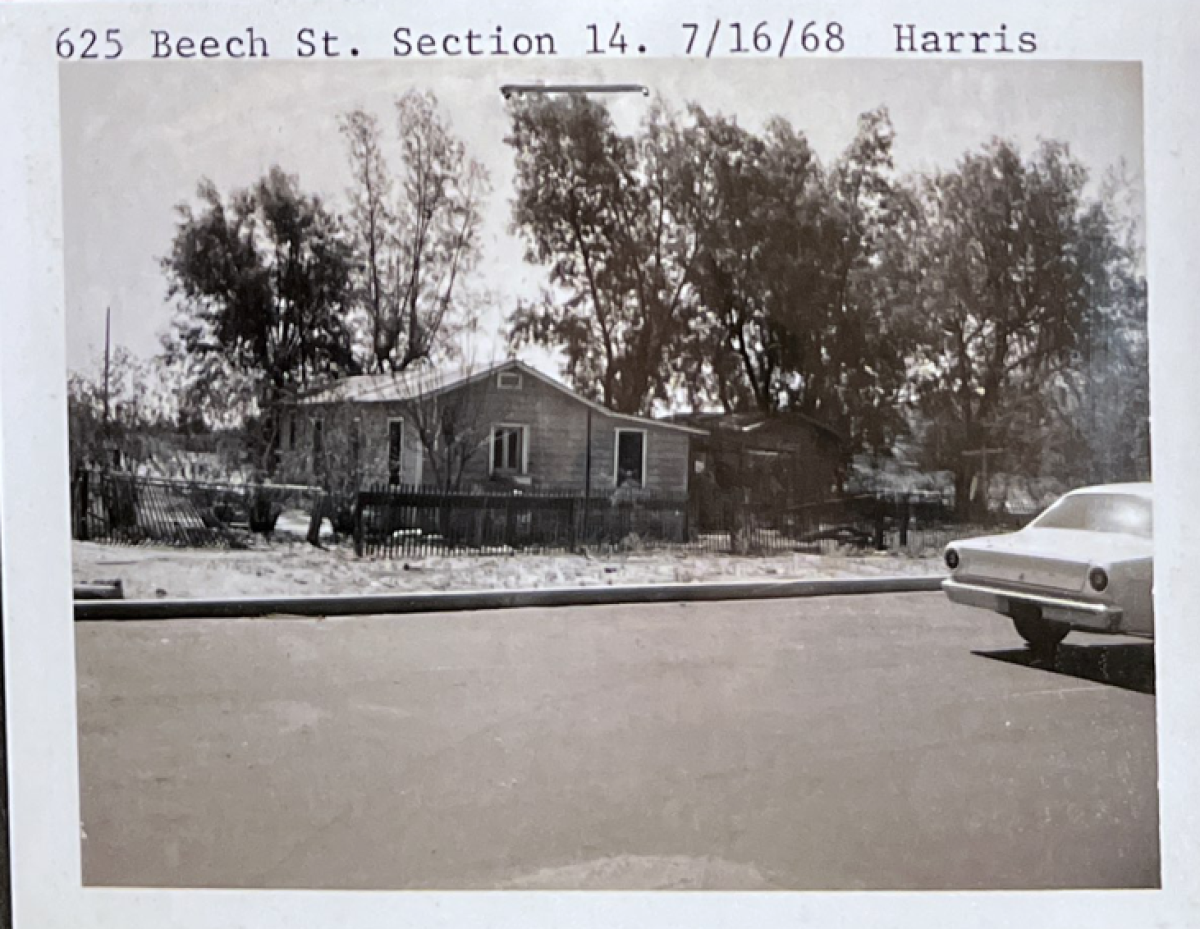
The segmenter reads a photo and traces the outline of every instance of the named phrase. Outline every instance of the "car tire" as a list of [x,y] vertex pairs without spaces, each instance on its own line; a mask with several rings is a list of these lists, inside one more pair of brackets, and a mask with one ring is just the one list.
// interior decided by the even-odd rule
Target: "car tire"
[[1044,619],[1039,609],[1032,608],[1025,610],[1014,610],[1012,617],[1014,626],[1017,632],[1034,651],[1046,651],[1055,649],[1070,632],[1070,626],[1064,623]]

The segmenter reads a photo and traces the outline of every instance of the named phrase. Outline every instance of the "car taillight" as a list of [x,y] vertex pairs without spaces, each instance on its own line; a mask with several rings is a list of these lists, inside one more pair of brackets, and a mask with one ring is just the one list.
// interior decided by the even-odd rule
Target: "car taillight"
[[1090,570],[1088,577],[1091,587],[1098,592],[1104,591],[1107,587],[1109,582],[1109,578],[1106,571],[1102,568],[1097,567]]
[[953,571],[960,565],[960,557],[956,550],[952,549],[947,549],[944,556],[946,565]]

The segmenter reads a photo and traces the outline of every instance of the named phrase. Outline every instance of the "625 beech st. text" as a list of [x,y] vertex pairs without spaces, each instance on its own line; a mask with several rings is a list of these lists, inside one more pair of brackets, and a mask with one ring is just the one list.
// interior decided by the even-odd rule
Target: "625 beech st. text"
[[[151,29],[146,33],[148,58],[155,59],[265,59],[273,57],[273,45],[266,37],[252,26],[228,33],[196,35],[176,32],[165,29]],[[127,48],[120,29],[65,28],[56,36],[55,52],[61,60],[112,60],[122,57]],[[296,58],[339,58],[346,54],[355,58],[359,53],[357,48],[345,48],[340,37],[330,30],[303,26],[295,35],[293,53]]]

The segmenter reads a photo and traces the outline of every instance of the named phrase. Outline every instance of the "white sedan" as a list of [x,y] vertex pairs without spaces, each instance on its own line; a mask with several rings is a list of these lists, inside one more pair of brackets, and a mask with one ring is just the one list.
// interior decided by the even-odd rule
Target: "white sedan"
[[1071,630],[1153,637],[1154,625],[1152,590],[1152,500],[1150,483],[1091,486],[1066,494],[1023,529],[1016,532],[952,542],[943,553],[952,575],[941,585],[951,601],[1011,616],[1017,631],[1033,649],[1053,649]]

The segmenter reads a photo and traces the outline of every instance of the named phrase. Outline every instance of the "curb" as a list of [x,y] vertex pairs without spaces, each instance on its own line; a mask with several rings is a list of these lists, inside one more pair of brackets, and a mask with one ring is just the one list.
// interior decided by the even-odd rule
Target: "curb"
[[75,601],[75,621],[127,621],[269,617],[318,617],[386,615],[544,607],[753,600],[941,591],[942,575],[790,581],[677,584],[370,595],[346,595],[319,597],[280,597],[197,600],[115,600]]

